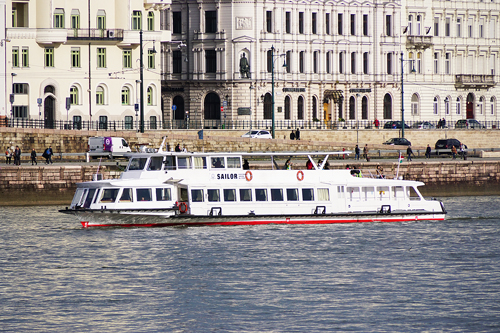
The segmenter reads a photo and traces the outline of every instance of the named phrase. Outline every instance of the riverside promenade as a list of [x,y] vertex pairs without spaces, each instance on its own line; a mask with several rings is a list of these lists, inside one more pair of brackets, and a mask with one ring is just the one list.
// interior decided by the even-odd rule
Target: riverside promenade
[[[459,159],[453,160],[448,156],[433,156],[429,160],[421,157],[414,158],[412,162],[399,162],[397,157],[400,150],[405,156],[406,147],[385,146],[380,143],[391,137],[397,137],[397,131],[387,130],[348,131],[302,131],[300,141],[286,139],[288,132],[278,131],[276,136],[286,138],[270,140],[240,138],[245,131],[204,131],[204,136],[202,140],[196,131],[161,131],[149,133],[123,132],[97,132],[38,130],[0,128],[0,145],[19,145],[24,153],[21,166],[5,165],[5,157],[0,162],[0,205],[29,205],[50,204],[69,205],[77,182],[90,181],[98,169],[105,179],[117,178],[126,164],[125,160],[105,162],[100,167],[97,162],[86,163],[83,158],[89,136],[120,136],[126,138],[133,148],[141,144],[148,144],[152,147],[158,147],[166,135],[169,148],[179,144],[191,151],[232,151],[236,152],[283,151],[353,151],[357,141],[361,150],[366,143],[370,150],[371,161],[354,160],[354,154],[330,160],[330,169],[342,169],[349,165],[361,169],[365,176],[375,175],[378,164],[383,168],[386,177],[400,176],[406,179],[423,181],[427,185],[421,190],[425,196],[476,195],[500,194],[500,153],[488,151],[492,144],[499,145],[500,130],[473,131],[424,131],[420,130],[406,131],[409,141],[421,143],[412,145],[413,151],[422,157],[427,142],[432,147],[437,139],[447,136],[457,138],[476,150],[476,154],[465,161]],[[55,154],[54,165],[45,165],[41,156],[42,150],[51,144]],[[39,165],[33,167],[29,161],[30,147],[37,149]],[[76,154],[72,159],[61,160],[59,153]],[[304,169],[306,163],[295,163],[294,169]],[[250,162],[253,168],[266,167],[256,162]],[[479,141],[489,145],[481,147]]]

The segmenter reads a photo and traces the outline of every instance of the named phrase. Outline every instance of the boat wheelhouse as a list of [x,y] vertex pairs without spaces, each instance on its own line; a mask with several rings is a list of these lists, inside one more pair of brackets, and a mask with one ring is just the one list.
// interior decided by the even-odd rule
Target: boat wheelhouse
[[[315,224],[361,222],[387,222],[429,220],[444,220],[446,213],[441,201],[424,199],[418,189],[424,183],[416,181],[370,177],[360,177],[351,170],[326,170],[329,157],[346,152],[240,153],[206,153],[168,152],[160,150],[156,152],[131,154],[127,168],[118,179],[96,180],[77,184],[77,189],[70,207],[60,212],[77,215],[84,227],[101,226],[135,226],[215,225],[294,224]],[[290,166],[291,160],[298,160],[303,167]],[[247,160],[252,160],[252,165],[248,165]],[[306,169],[306,160],[310,166]]]

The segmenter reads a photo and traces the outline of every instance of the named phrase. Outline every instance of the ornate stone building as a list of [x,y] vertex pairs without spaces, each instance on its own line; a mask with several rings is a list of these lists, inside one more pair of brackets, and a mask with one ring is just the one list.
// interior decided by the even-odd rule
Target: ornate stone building
[[[453,120],[468,117],[496,120],[497,73],[499,44],[497,35],[499,4],[493,2],[429,1],[313,2],[281,1],[202,1],[173,0],[171,7],[172,39],[176,43],[165,46],[165,67],[163,80],[164,118],[175,127],[183,127],[185,119],[204,127],[238,126],[252,119],[259,126],[270,127],[273,105],[272,82],[274,78],[274,116],[279,127],[307,126],[317,120],[322,124],[340,119],[361,121],[370,125],[377,117],[380,121],[401,119],[404,108],[405,120],[437,120],[444,117]],[[242,57],[248,62],[249,72],[239,70]]]

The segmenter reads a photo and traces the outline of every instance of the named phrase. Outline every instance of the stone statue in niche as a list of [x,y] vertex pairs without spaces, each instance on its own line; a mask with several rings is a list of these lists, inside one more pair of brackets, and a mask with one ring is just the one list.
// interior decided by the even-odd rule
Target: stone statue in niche
[[240,70],[241,78],[250,78],[250,69],[249,65],[248,60],[246,57],[245,53],[243,53],[240,59]]

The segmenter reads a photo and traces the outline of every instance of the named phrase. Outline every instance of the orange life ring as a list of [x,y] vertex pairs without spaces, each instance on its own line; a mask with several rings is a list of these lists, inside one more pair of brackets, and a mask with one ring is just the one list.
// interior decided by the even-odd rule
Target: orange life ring
[[246,171],[245,175],[245,179],[248,181],[251,181],[253,178],[252,172],[250,171]]
[[300,182],[301,181],[304,179],[304,175],[303,171],[299,170],[297,173],[297,178]]
[[187,212],[188,210],[188,204],[186,202],[182,202],[178,204],[178,207],[181,214],[183,214]]

